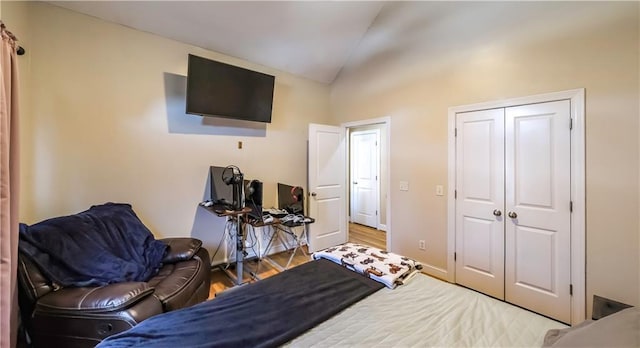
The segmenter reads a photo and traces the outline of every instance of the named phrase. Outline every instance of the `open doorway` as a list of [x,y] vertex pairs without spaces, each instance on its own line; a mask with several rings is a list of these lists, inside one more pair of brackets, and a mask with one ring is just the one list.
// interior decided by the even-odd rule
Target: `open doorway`
[[390,240],[390,214],[388,205],[389,199],[389,117],[366,120],[344,124],[347,142],[347,176],[348,180],[347,191],[349,230],[349,242],[364,244],[386,250],[391,249]]

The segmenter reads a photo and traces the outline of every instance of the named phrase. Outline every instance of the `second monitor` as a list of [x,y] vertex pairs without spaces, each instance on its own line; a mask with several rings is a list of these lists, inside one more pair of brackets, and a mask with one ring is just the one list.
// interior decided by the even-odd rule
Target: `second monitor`
[[278,183],[278,208],[283,209],[290,213],[295,214],[299,214],[304,215],[304,192],[302,188],[298,186],[293,186],[285,184]]

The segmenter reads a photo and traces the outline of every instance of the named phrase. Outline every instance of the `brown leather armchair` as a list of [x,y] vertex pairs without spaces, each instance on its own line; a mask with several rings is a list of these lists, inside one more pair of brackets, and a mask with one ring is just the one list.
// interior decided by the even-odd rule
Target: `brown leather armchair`
[[125,282],[96,287],[79,287],[57,288],[44,275],[37,266],[24,255],[20,253],[18,267],[19,301],[22,319],[27,333],[34,347],[93,347],[103,339],[111,335],[127,330],[143,320],[157,314],[185,307],[204,301],[208,298],[210,283],[210,260],[207,250],[201,247],[202,241],[192,238],[170,238],[161,240],[169,246],[159,273],[146,282]]

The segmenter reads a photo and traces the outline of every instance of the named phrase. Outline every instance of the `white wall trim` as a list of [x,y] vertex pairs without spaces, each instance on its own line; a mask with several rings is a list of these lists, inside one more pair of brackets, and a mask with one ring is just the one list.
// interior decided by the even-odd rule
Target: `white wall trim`
[[451,107],[448,110],[448,178],[447,227],[448,239],[446,281],[455,282],[455,264],[454,260],[455,244],[455,201],[454,196],[456,187],[455,176],[455,135],[456,113],[506,107],[560,100],[570,100],[573,125],[571,136],[571,199],[573,203],[573,212],[571,216],[571,283],[573,287],[571,323],[576,324],[586,319],[586,202],[585,189],[586,185],[585,146],[585,88],[541,94],[517,98]]
[[391,118],[390,116],[384,116],[384,117],[355,121],[347,122],[340,125],[345,128],[361,127],[370,125],[381,124],[387,124],[387,126],[390,124]]
[[448,109],[448,125],[447,129],[448,149],[448,169],[447,192],[447,263],[447,269],[446,280],[452,283],[455,283],[455,262],[454,258],[455,248],[455,199],[454,199],[456,187],[456,156],[455,158],[456,150],[456,139],[454,134],[456,125],[456,112],[453,107]]
[[447,281],[449,281],[449,276],[451,273],[446,269],[440,268],[429,264],[423,263],[422,262],[423,267],[422,272],[431,276]]
[[573,285],[572,310],[572,324],[576,324],[586,319],[586,204],[586,167],[585,110],[585,88],[566,92],[572,95],[570,99],[573,128],[571,136],[572,157],[571,164],[572,179],[571,196],[573,203],[573,212],[571,216],[572,231],[571,236],[572,243],[571,252],[571,281]]
[[[345,134],[349,134],[346,131],[350,128],[371,125],[382,125],[385,129],[385,134],[386,138],[385,141],[386,147],[385,151],[381,152],[381,155],[384,156],[387,164],[385,176],[386,176],[387,191],[386,208],[386,223],[385,227],[386,235],[386,246],[387,250],[392,251],[391,232],[392,234],[391,209],[391,179],[390,170],[391,166],[390,162],[391,144],[391,116],[385,116],[383,117],[342,123],[341,126],[345,129]],[[347,151],[349,151],[349,146],[346,146]],[[378,225],[381,230],[383,225]],[[347,142],[349,137],[345,137]]]

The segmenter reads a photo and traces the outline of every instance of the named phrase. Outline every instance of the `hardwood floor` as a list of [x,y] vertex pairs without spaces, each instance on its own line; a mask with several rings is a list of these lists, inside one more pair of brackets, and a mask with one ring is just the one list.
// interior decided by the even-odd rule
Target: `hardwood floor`
[[349,242],[350,242],[368,245],[384,250],[386,250],[386,232],[382,231],[366,226],[358,224],[353,223],[349,223]]
[[[367,245],[386,250],[386,233],[369,227],[357,224],[349,223],[349,242]],[[216,293],[221,292],[234,286],[233,282],[225,273],[217,267],[211,269],[211,283],[209,295],[209,299],[214,298]],[[253,259],[245,262],[243,267],[248,270],[257,274],[261,280],[281,272],[265,261],[260,261]],[[284,268],[291,254],[291,251],[284,251],[279,253],[271,255],[270,258]],[[292,260],[290,267],[294,267],[304,263],[310,261],[310,256],[306,256],[298,249]],[[254,281],[245,271],[243,281],[250,282]],[[229,270],[235,275],[235,268],[232,264]],[[308,250],[306,246],[303,246],[305,253]]]
[[[234,286],[233,281],[218,267],[211,269],[211,282],[209,295],[209,299],[214,298],[216,293],[221,292]],[[249,271],[257,274],[260,279],[264,279],[279,273],[280,271],[267,262],[256,259],[245,261],[243,267]],[[284,251],[269,256],[272,260],[283,267],[286,265],[291,255],[291,251]],[[311,260],[309,254],[306,257],[299,249],[294,256],[291,262],[290,268],[307,262]],[[243,281],[248,282],[255,282],[247,272],[244,272]],[[231,265],[229,270],[235,275],[235,265]],[[307,246],[303,246],[305,252],[307,252]]]

